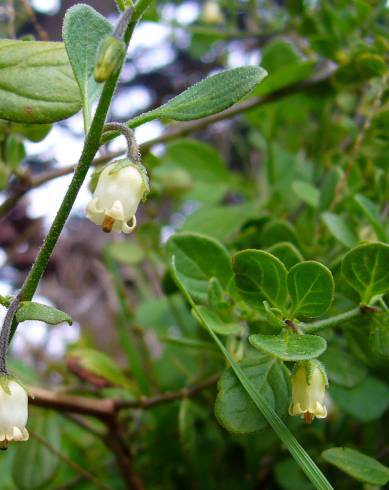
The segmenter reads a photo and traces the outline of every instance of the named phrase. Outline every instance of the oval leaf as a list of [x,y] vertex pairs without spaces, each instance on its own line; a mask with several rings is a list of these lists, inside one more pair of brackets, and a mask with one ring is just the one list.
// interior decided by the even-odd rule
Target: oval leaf
[[349,248],[354,246],[357,242],[357,238],[354,232],[348,226],[343,218],[333,213],[329,212],[324,212],[321,216],[322,220],[328,229],[335,239],[345,246]]
[[129,123],[130,127],[134,127],[156,118],[163,117],[179,121],[183,121],[194,120],[220,112],[230,107],[252,91],[256,85],[266,77],[267,73],[263,68],[255,66],[248,66],[227,70],[210,77],[192,86],[157,109],[141,115],[133,119]]
[[96,54],[101,40],[112,32],[112,26],[104,17],[91,7],[83,4],[79,4],[74,6],[67,11],[64,18],[63,29],[63,36],[65,45],[74,74],[80,89],[84,110],[89,120],[91,103],[98,96],[102,89],[103,85],[96,82],[93,75],[96,59]]
[[362,303],[368,304],[373,297],[389,291],[389,245],[381,243],[371,243],[357,246],[345,255],[342,262],[342,272],[345,278],[352,287],[360,294]]
[[79,111],[81,104],[79,88],[74,78],[67,54],[63,43],[56,42],[0,40],[0,118],[12,121],[26,123],[49,123],[64,119]]
[[326,267],[318,262],[312,261],[307,261],[294,265],[287,274],[287,284],[289,293],[292,300],[292,318],[299,316],[314,317],[322,315],[330,306],[332,302],[334,291],[334,282],[331,271]]
[[255,348],[263,351],[285,361],[298,361],[312,359],[321,355],[325,350],[327,345],[325,339],[319,336],[311,335],[300,335],[287,333],[286,335],[268,335],[256,334],[249,337],[250,344]]
[[287,299],[286,277],[287,271],[284,265],[279,259],[267,252],[258,250],[245,250],[236,254],[233,258],[233,268],[235,275],[235,281],[239,292],[243,299],[253,306],[257,308],[262,306],[262,301],[266,300],[283,311],[285,310]]
[[168,252],[171,257],[174,256],[176,268],[181,280],[193,297],[201,301],[206,301],[208,296],[208,281],[213,277],[217,278],[223,288],[226,288],[231,278],[232,274],[230,259],[227,251],[220,243],[215,240],[199,234],[191,233],[177,233],[168,241]]
[[335,347],[329,347],[319,360],[324,364],[327,375],[330,381],[342,386],[349,388],[351,388],[362,382],[367,377],[367,371],[364,365],[353,356],[347,352],[346,352]]
[[[236,377],[234,373],[230,367],[221,377],[218,384],[219,392],[215,402],[215,413],[218,420],[227,430],[237,433],[248,433],[267,428],[267,422],[259,412],[256,406]],[[290,397],[288,375],[286,370],[279,361],[272,356],[264,354],[258,354],[244,360],[240,365],[245,374],[250,380],[254,386],[281,417],[286,415]]]
[[375,486],[384,486],[389,480],[389,468],[383,465],[377,460],[358,451],[353,449],[341,447],[326,449],[321,455],[325,461],[335,466],[357,480]]
[[16,314],[16,319],[19,323],[28,320],[35,320],[42,321],[46,323],[51,325],[55,325],[60,323],[67,322],[70,326],[72,323],[72,318],[68,315],[60,310],[43,304],[32,302],[22,302]]

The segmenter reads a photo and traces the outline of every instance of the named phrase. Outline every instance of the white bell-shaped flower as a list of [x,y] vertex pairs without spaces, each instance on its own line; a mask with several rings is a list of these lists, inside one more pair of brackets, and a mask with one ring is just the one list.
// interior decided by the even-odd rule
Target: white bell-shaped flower
[[327,415],[327,410],[324,404],[325,392],[327,382],[327,378],[322,366],[316,361],[306,361],[298,364],[295,369],[292,375],[292,401],[289,407],[289,415],[301,415],[307,423],[311,423],[314,418],[325,418]]
[[127,166],[123,160],[114,162],[104,168],[98,180],[92,199],[87,206],[86,212],[87,218],[96,224],[102,227],[103,231],[107,232],[114,231],[118,232],[131,233],[136,225],[136,219],[135,214],[139,204],[143,197],[147,189],[146,179],[139,168],[129,162]]
[[0,385],[0,444],[2,448],[6,448],[9,441],[24,441],[28,440],[29,436],[26,426],[28,415],[28,396],[26,390],[18,383],[15,380],[4,378]]

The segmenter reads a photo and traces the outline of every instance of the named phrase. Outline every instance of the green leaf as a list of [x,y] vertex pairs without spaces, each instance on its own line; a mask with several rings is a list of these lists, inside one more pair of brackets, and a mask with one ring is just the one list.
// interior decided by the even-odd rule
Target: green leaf
[[321,216],[322,220],[334,238],[346,247],[349,248],[353,247],[357,242],[357,238],[354,232],[351,230],[342,217],[330,212],[324,212]]
[[247,220],[257,215],[259,208],[258,202],[248,202],[243,204],[228,206],[203,207],[196,211],[187,218],[180,231],[187,232],[199,232],[222,241],[226,241],[236,234]]
[[354,198],[354,200],[362,211],[373,228],[376,234],[378,239],[383,242],[386,242],[388,239],[386,232],[382,224],[381,224],[379,211],[375,204],[371,200],[360,194],[357,194]]
[[292,188],[295,193],[301,200],[316,209],[319,205],[320,197],[320,193],[318,189],[313,186],[309,183],[304,181],[297,180],[292,182]]
[[288,242],[281,242],[274,245],[268,249],[268,252],[275,256],[282,261],[288,270],[295,265],[303,261],[304,259],[300,252],[292,243]]
[[314,490],[314,488],[305,478],[303,473],[296,463],[292,458],[288,458],[276,463],[274,470],[275,478],[280,487],[285,490]]
[[327,375],[330,381],[342,386],[349,388],[351,388],[362,382],[367,377],[367,371],[364,365],[353,356],[346,352],[331,346],[326,351],[321,357],[320,360],[325,366]]
[[80,92],[72,72],[65,48],[63,43],[56,42],[0,40],[0,119],[24,123],[50,123],[64,119],[78,112],[81,107]]
[[231,182],[230,176],[226,165],[223,159],[217,151],[211,145],[188,138],[178,140],[168,145],[165,153],[161,161],[161,165],[154,170],[153,175],[155,178],[171,180],[171,176],[178,172],[184,172],[190,179],[193,184],[192,188],[188,191],[185,198],[213,204],[219,202],[226,193]]
[[279,220],[272,220],[264,226],[263,230],[261,234],[261,242],[264,247],[269,247],[280,242],[288,242],[292,243],[295,247],[299,248],[300,246],[298,238],[295,230],[293,226],[289,223],[285,221]]
[[295,265],[289,271],[287,277],[287,285],[290,296],[292,300],[292,309],[291,318],[298,316],[315,317],[322,315],[331,305],[334,293],[334,282],[331,271],[321,263],[313,261],[306,261]]
[[192,86],[157,109],[141,115],[129,121],[129,127],[135,127],[153,119],[163,117],[174,120],[181,121],[186,121],[193,120],[208,116],[222,111],[228,108],[250,93],[258,83],[262,81],[268,74],[265,70],[256,66],[247,66],[224,71],[208,78]]
[[144,258],[144,253],[141,247],[140,248],[137,244],[126,241],[128,242],[121,242],[111,243],[106,246],[103,253],[106,253],[113,259],[121,263],[132,266],[141,262]]
[[94,99],[98,96],[102,89],[103,84],[98,84],[94,79],[93,73],[95,64],[98,47],[103,38],[112,33],[112,26],[105,18],[88,5],[78,4],[69,9],[65,15],[63,25],[63,37],[65,45],[74,74],[79,86],[81,94],[85,117],[88,128],[91,115],[91,105]]
[[386,314],[380,315],[376,314],[372,316],[370,332],[369,340],[369,344],[372,351],[382,357],[389,358],[389,313],[384,313]]
[[167,248],[170,256],[175,256],[176,266],[179,275],[185,286],[196,299],[206,302],[208,294],[208,281],[213,277],[217,278],[224,289],[226,288],[232,276],[230,259],[227,251],[220,243],[215,240],[199,234],[191,233],[178,233],[168,240]]
[[[227,369],[219,381],[218,386],[219,391],[215,403],[215,413],[219,422],[229,431],[243,434],[265,429],[267,425],[265,418],[259,414],[256,406],[237,379],[232,369]],[[263,396],[270,405],[281,417],[286,415],[290,399],[289,384],[289,376],[282,364],[273,357],[265,354],[258,354],[244,360],[240,365],[244,373],[258,392]]]
[[129,380],[126,377],[121,370],[112,359],[105,354],[91,348],[80,348],[71,350],[69,356],[76,359],[82,368],[98,376],[115,385],[119,385],[128,388],[130,384]]
[[321,454],[325,461],[335,466],[353,478],[364,483],[380,487],[385,485],[389,480],[389,468],[383,465],[377,460],[358,451],[350,448],[340,447],[327,449]]
[[[238,335],[242,335],[244,331],[243,327],[241,325],[232,323],[227,323],[223,322],[219,316],[214,312],[208,308],[204,306],[198,306],[198,309],[210,328],[216,333],[220,335],[229,335],[233,334]],[[201,322],[196,314],[197,313],[193,310],[194,317]]]
[[18,136],[11,134],[6,141],[6,162],[7,166],[14,170],[18,167],[22,160],[26,155],[25,147],[23,143]]
[[352,416],[362,422],[370,422],[380,418],[389,406],[389,390],[388,385],[373,377],[368,376],[360,383],[356,386],[350,389],[333,384],[330,385],[330,392],[331,396],[337,405],[346,413]]
[[[33,490],[47,487],[56,475],[60,462],[58,458],[53,452],[31,436],[29,442],[16,444],[12,451],[15,451],[12,468],[12,476],[15,484],[19,490]],[[30,417],[29,426],[34,433],[35,433],[56,450],[61,452],[61,444],[60,429],[62,421],[54,412],[34,409]]]
[[286,307],[287,297],[286,278],[287,272],[285,267],[280,260],[267,252],[259,250],[245,250],[236,254],[233,258],[233,268],[235,275],[235,282],[238,290],[243,299],[249,304],[257,308],[261,306],[263,300],[267,300],[268,302],[284,311]]
[[389,245],[381,243],[369,243],[360,245],[354,248],[345,255],[342,261],[342,273],[349,284],[360,294],[362,303],[368,304],[374,296],[383,294],[389,290],[389,271],[388,267],[389,261]]
[[258,350],[263,351],[285,361],[299,361],[311,359],[318,357],[325,351],[327,344],[324,338],[314,335],[300,335],[287,332],[279,335],[272,335],[254,334],[249,337],[249,341],[252,346]]
[[55,325],[60,323],[67,322],[70,326],[72,323],[72,318],[67,314],[53,307],[48,306],[43,304],[32,302],[22,302],[19,308],[16,313],[16,319],[19,323],[28,320],[35,320],[42,321],[48,324]]
[[280,310],[276,308],[271,308],[268,302],[267,301],[263,301],[263,305],[265,310],[265,315],[267,320],[270,325],[276,328],[281,329],[285,328],[285,323],[284,323],[281,310]]

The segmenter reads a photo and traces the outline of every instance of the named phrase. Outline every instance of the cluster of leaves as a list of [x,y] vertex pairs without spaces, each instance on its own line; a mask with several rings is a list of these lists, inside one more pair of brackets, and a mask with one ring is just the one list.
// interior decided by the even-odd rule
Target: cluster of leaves
[[[389,292],[388,179],[385,169],[388,148],[387,28],[388,14],[385,3],[362,0],[319,2],[313,6],[299,0],[285,2],[286,6],[241,3],[239,14],[225,1],[225,25],[194,24],[188,51],[194,58],[213,53],[240,33],[240,20],[256,37],[261,30],[275,32],[261,49],[261,65],[228,70],[195,85],[163,105],[128,121],[132,128],[154,119],[189,121],[221,112],[250,93],[267,101],[246,111],[223,152],[214,145],[188,137],[169,142],[162,153],[144,155],[153,187],[140,225],[132,240],[106,244],[101,261],[110,273],[119,308],[114,324],[127,366],[96,350],[94,340],[83,337],[68,356],[69,370],[60,369],[63,385],[78,383],[79,392],[92,384],[101,396],[136,401],[160,392],[179,390],[216,374],[220,376],[216,389],[133,413],[124,420],[132,442],[135,468],[148,488],[173,488],[190,484],[204,488],[255,488],[259,485],[289,490],[313,488],[270,428],[267,416],[258,409],[263,400],[284,421],[337,488],[355,488],[355,479],[365,485],[385,486],[389,479],[389,468],[378,461],[387,453],[389,314],[385,295]],[[0,115],[2,119],[2,189],[11,175],[23,178],[24,138],[38,141],[46,136],[50,124],[83,109],[86,130],[90,125],[92,103],[102,90],[92,77],[96,53],[101,38],[112,31],[109,23],[88,6],[71,8],[64,20],[64,43],[0,40]],[[112,488],[122,488],[106,448],[76,426],[33,409],[33,430],[58,451],[71,456]],[[329,419],[306,427],[301,420],[287,418],[290,396],[290,372],[295,362],[319,358],[328,373],[329,383]],[[1,462],[3,469],[13,464],[13,482],[2,480],[2,488],[56,488],[71,479],[72,471],[35,439]],[[69,316],[42,304],[25,302],[16,313],[18,322],[33,319],[52,324],[71,320]],[[129,267],[134,272],[136,306],[129,305],[125,279]],[[35,385],[40,382],[19,363],[20,376]],[[145,269],[157,284],[157,295],[144,279]],[[156,5],[147,15],[156,22],[160,14]],[[95,488],[91,482],[75,483],[73,488]],[[289,39],[276,35],[294,33]]]

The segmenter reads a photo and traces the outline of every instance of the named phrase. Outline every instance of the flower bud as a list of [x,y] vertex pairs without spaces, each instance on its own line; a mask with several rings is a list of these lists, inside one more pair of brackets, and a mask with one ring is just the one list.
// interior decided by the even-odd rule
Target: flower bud
[[28,440],[29,436],[26,426],[28,415],[28,398],[26,390],[18,383],[8,376],[2,375],[0,385],[0,445],[1,449],[6,449],[9,441],[24,441]]
[[96,82],[100,83],[106,81],[119,67],[125,54],[125,43],[122,41],[112,36],[109,36],[104,39],[99,47],[94,72],[94,77]]
[[140,202],[148,190],[148,186],[146,174],[142,171],[140,167],[135,165],[128,159],[122,159],[114,162],[105,167],[99,177],[97,183],[92,199],[87,206],[86,212],[87,218],[96,224],[102,227],[103,231],[108,233],[113,230],[118,232],[131,233],[136,225],[136,219],[135,214]]
[[328,383],[324,369],[318,361],[308,361],[297,364],[292,374],[291,380],[292,384],[292,401],[289,407],[289,414],[293,416],[296,415],[302,415],[306,423],[311,423],[314,418],[325,418],[327,415],[327,410],[324,405],[325,389]]

